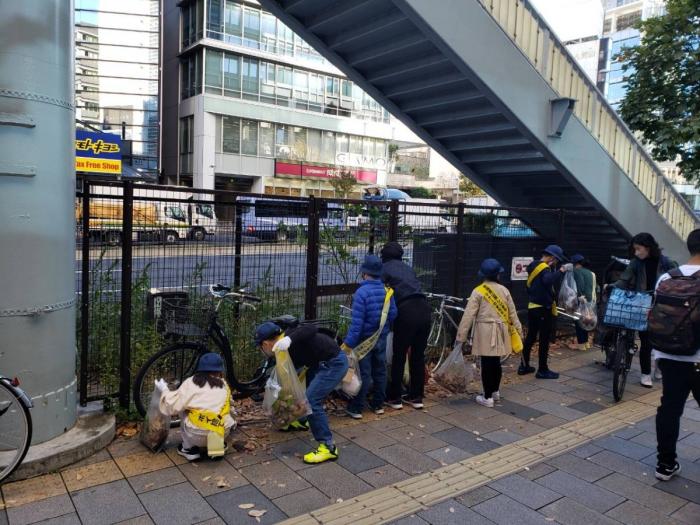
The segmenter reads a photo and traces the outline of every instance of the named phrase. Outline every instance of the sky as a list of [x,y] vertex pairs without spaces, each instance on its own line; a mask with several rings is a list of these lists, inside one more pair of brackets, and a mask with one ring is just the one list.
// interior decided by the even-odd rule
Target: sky
[[561,40],[565,42],[571,40],[594,35],[600,35],[602,30],[604,12],[602,0],[530,0],[535,9],[539,12]]

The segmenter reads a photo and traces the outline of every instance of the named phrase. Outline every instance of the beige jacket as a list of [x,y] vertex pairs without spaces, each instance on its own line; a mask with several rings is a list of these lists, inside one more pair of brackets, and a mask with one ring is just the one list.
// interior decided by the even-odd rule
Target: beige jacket
[[[466,342],[471,329],[473,338],[472,354],[480,356],[504,356],[511,353],[511,346],[509,328],[502,320],[493,306],[475,289],[469,298],[465,312],[460,323],[456,339],[460,342]],[[508,289],[497,283],[489,282],[488,285],[507,305],[511,321],[522,338],[523,337],[522,328],[512,298]]]
[[[206,410],[218,413],[225,404],[227,388],[212,388],[207,384],[202,387],[197,386],[190,377],[183,382],[178,389],[173,391],[169,390],[162,393],[159,407],[161,412],[167,415],[174,415],[184,413],[191,409]],[[236,424],[232,416],[235,415],[232,400],[230,413],[225,416],[224,425],[227,430]],[[188,418],[185,423],[189,427],[193,427]]]

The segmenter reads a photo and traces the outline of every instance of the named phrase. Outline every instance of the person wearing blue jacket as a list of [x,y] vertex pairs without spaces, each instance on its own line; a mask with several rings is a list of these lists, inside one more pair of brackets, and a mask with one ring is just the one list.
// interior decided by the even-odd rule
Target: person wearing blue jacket
[[[353,297],[351,323],[342,346],[343,350],[348,351],[356,347],[363,341],[372,336],[380,328],[381,316],[387,292],[381,279],[382,263],[376,255],[367,255],[360,270],[363,279]],[[393,297],[391,297],[388,316],[377,343],[359,363],[362,385],[360,391],[348,404],[347,414],[354,419],[361,419],[370,385],[372,385],[371,409],[377,414],[383,413],[387,375],[386,366],[386,340],[390,327],[397,315],[397,308]]]

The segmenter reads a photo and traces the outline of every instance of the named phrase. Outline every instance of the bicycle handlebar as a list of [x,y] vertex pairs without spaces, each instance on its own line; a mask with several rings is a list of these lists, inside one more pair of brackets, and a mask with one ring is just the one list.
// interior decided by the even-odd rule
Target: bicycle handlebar
[[463,302],[466,300],[465,299],[457,297],[449,296],[450,295],[440,294],[427,293],[425,294],[428,299],[433,299],[433,298],[447,301],[452,302]]
[[209,285],[209,293],[214,296],[221,299],[226,298],[231,298],[243,301],[254,302],[258,303],[262,302],[262,299],[253,295],[245,293],[245,290],[234,291],[229,287],[219,284]]

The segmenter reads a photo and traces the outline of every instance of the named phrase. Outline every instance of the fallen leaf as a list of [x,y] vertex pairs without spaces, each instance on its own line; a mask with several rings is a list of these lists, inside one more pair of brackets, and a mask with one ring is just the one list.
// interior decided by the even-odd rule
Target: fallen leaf
[[476,438],[476,440],[481,442],[482,441],[484,440],[481,438]]
[[528,471],[531,469],[528,467],[524,467],[525,472],[526,471]]
[[207,481],[212,477],[210,476],[204,476],[206,477],[202,478],[202,481],[206,482]]
[[554,520],[554,518],[548,517],[546,517],[545,520],[551,522],[555,521]]
[[286,486],[286,484],[282,483],[281,483],[277,485],[280,488],[285,488]]
[[341,498],[337,498],[336,501],[336,503],[342,503],[344,500]]
[[243,510],[251,509],[255,507],[255,504],[251,503],[244,503],[237,506],[241,509],[245,509]]
[[154,485],[154,483],[149,483],[144,486],[144,489],[149,489],[153,487]]
[[455,509],[452,507],[450,507],[449,510],[450,513],[455,513]]
[[425,425],[421,424],[417,425],[420,427],[418,428],[425,428]]
[[83,476],[81,474],[77,473],[76,477],[77,478],[75,479],[79,481],[83,479]]
[[478,435],[476,436],[480,435],[480,432],[477,431],[473,431],[473,434]]
[[449,453],[451,449],[449,448],[445,448],[444,451],[445,453]]
[[217,488],[230,488],[231,485],[228,482],[223,476],[219,476],[221,477],[216,478],[216,484]]
[[259,509],[253,509],[248,512],[248,515],[252,517],[259,518],[265,515],[267,511],[267,510],[262,509],[258,510]]

